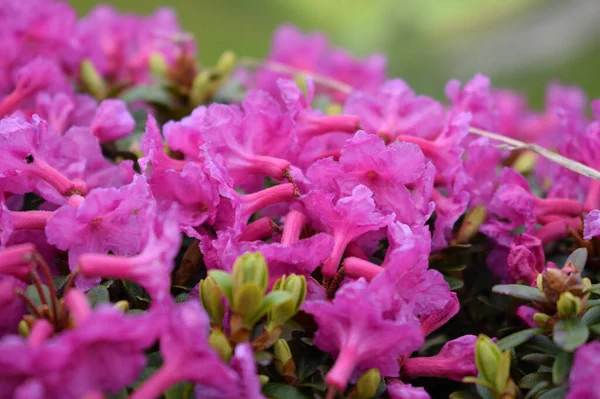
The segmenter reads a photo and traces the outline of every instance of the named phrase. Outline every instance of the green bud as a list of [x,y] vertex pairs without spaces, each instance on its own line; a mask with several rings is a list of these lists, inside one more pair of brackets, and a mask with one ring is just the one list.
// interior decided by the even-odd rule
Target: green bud
[[380,374],[378,369],[373,368],[366,371],[359,379],[356,386],[356,399],[369,399],[374,397],[377,391],[381,378]]
[[208,277],[200,282],[200,298],[204,308],[209,315],[212,322],[218,325],[221,325],[226,309],[221,300],[223,293],[221,289],[216,282],[213,277],[209,275]]
[[480,375],[487,382],[495,385],[496,375],[502,355],[501,351],[495,343],[488,337],[482,334],[479,336],[475,346],[475,362]]
[[505,392],[509,379],[510,375],[511,355],[509,351],[504,351],[501,355],[495,375],[494,386],[499,393]]
[[219,58],[215,67],[215,70],[221,75],[221,79],[225,78],[231,74],[235,67],[237,62],[237,58],[234,52],[228,50],[223,53]]
[[167,76],[168,66],[166,60],[162,54],[158,52],[153,52],[149,58],[149,67],[152,75],[158,78],[164,78]]
[[233,266],[233,289],[234,295],[244,284],[251,282],[256,284],[262,294],[266,292],[269,277],[267,264],[263,255],[259,252],[253,253],[249,252],[237,258]]
[[536,153],[532,151],[528,150],[521,153],[513,163],[511,166],[513,169],[522,174],[526,174],[532,171],[537,161],[538,157]]
[[261,374],[260,376],[259,374],[259,379],[262,386],[266,385],[269,381],[269,377]]
[[250,281],[245,283],[239,288],[234,291],[232,309],[235,313],[240,315],[243,319],[244,325],[247,329],[251,330],[256,320],[257,315],[262,307],[264,300],[264,291],[254,282]]
[[229,362],[232,355],[233,350],[229,341],[225,334],[219,330],[213,330],[209,337],[209,344],[218,352],[220,356],[225,362]]
[[580,298],[576,297],[570,292],[565,292],[561,294],[557,303],[557,307],[560,318],[569,318],[573,316],[577,316],[581,312],[582,306],[582,302]]
[[130,305],[128,301],[124,300],[120,300],[113,305],[113,307],[120,310],[125,313],[130,310]]
[[30,329],[28,324],[25,320],[21,320],[18,325],[18,331],[21,336],[26,338],[28,337],[30,333]]
[[285,373],[284,369],[286,364],[292,359],[292,354],[289,346],[287,342],[283,339],[279,339],[274,343],[274,348],[275,366],[279,374],[284,375]]
[[299,73],[294,76],[294,81],[298,87],[302,92],[304,97],[306,97],[308,92],[308,87],[307,80],[305,75]]
[[211,77],[214,76],[214,72],[209,69],[205,69],[198,73],[194,78],[190,92],[190,101],[194,107],[195,106],[205,103],[208,98],[212,95],[210,88],[211,88]]
[[540,293],[544,294],[543,285],[543,275],[539,273],[536,279],[536,286]]
[[487,212],[484,206],[478,205],[472,209],[466,214],[461,226],[454,239],[453,238],[453,243],[458,244],[465,244],[469,242],[476,235],[479,230],[480,225],[483,223],[486,218]]
[[533,317],[533,319],[537,325],[541,328],[546,328],[547,324],[551,317],[548,315],[544,313],[535,313]]
[[289,277],[284,275],[277,280],[273,287],[273,291],[283,291],[288,293],[291,295],[290,299],[285,301],[278,305],[273,307],[268,313],[267,330],[272,331],[277,327],[282,325],[296,315],[306,296],[306,281],[305,277],[292,274]]
[[108,91],[106,83],[100,75],[95,67],[91,61],[86,59],[81,63],[80,70],[80,75],[82,82],[89,93],[91,93],[96,99],[101,100],[105,98]]

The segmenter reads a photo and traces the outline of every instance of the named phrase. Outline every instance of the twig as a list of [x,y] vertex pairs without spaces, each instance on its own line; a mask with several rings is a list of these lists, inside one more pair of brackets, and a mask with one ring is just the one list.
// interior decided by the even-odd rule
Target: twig
[[[528,149],[568,169],[587,177],[600,180],[600,172],[579,162],[567,158],[536,144],[527,143],[495,133],[475,128],[470,128],[468,133],[485,137],[507,144],[507,146],[502,146],[503,149],[512,150]],[[251,68],[257,69],[262,67],[276,72],[294,75],[301,74],[312,78],[315,83],[338,91],[347,94],[353,91],[353,87],[345,83],[311,72],[298,69],[278,62],[258,59],[250,57],[241,57],[239,63],[244,66]]]
[[265,68],[276,72],[294,75],[301,74],[311,78],[315,83],[338,91],[347,94],[353,91],[353,87],[345,83],[312,72],[299,69],[274,61],[263,60],[250,57],[241,57],[239,61],[240,65],[255,69],[261,68]]
[[580,174],[591,178],[600,180],[600,172],[579,162],[567,158],[547,149],[536,144],[527,143],[511,138],[495,133],[471,127],[469,133],[489,138],[507,144],[507,146],[502,146],[503,149],[516,150],[525,149],[530,150],[568,169]]

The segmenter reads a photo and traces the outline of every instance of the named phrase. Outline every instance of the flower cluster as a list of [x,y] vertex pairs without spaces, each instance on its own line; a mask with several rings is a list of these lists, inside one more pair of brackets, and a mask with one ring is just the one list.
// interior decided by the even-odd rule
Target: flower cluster
[[[8,398],[101,398],[108,394],[134,398],[224,398],[303,397],[368,399],[372,397],[415,398],[479,395],[485,398],[562,397],[577,399],[600,397],[589,381],[598,370],[598,343],[586,343],[600,334],[600,284],[594,284],[593,261],[600,248],[600,180],[581,174],[539,151],[540,146],[577,165],[600,169],[600,100],[592,102],[593,120],[586,115],[587,100],[581,90],[554,83],[549,86],[546,107],[541,113],[530,109],[520,94],[494,88],[482,74],[465,83],[448,82],[445,102],[416,94],[403,80],[386,78],[385,57],[377,54],[360,61],[341,49],[332,48],[324,36],[284,26],[276,30],[269,58],[253,69],[226,51],[213,68],[197,65],[194,39],[182,32],[173,13],[165,8],[148,17],[123,14],[102,5],[80,20],[67,3],[50,0],[9,0],[0,7],[0,30],[3,40],[0,79],[0,396]],[[482,335],[505,335],[505,327],[517,332],[499,340]]]

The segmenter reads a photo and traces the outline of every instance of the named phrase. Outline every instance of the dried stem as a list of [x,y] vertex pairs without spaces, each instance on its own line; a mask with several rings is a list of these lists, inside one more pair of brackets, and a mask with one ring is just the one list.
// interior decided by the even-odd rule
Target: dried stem
[[[579,162],[567,158],[536,144],[527,143],[495,133],[471,127],[468,133],[483,136],[504,143],[503,149],[514,150],[528,149],[568,169],[587,177],[600,180],[600,172]],[[239,63],[243,66],[254,69],[263,68],[276,72],[294,75],[302,74],[313,79],[315,83],[338,91],[347,94],[353,91],[353,87],[345,83],[308,71],[304,71],[278,62],[265,60],[249,57],[241,57]]]

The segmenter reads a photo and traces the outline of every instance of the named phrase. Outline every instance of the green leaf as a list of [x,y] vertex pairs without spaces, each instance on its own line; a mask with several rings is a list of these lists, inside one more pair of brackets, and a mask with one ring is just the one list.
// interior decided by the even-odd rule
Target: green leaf
[[463,287],[465,283],[461,280],[455,277],[444,275],[444,280],[449,284],[451,291],[455,291]]
[[573,361],[573,353],[569,352],[563,352],[557,356],[552,369],[552,380],[555,385],[561,384],[566,378],[569,374]]
[[190,399],[192,396],[194,385],[190,383],[179,383],[168,390],[164,393],[165,399]]
[[584,290],[584,293],[596,293],[596,294],[600,293],[600,283],[596,284],[593,284]]
[[104,285],[96,286],[87,292],[86,295],[91,307],[95,307],[102,303],[106,303],[110,301],[108,289]]
[[589,330],[595,334],[600,334],[600,323],[589,326]]
[[590,308],[598,306],[600,306],[600,299],[591,299],[593,300],[589,300],[586,302],[586,306]]
[[469,391],[457,391],[455,392],[454,392],[449,395],[449,399],[480,399],[479,396]]
[[546,381],[540,381],[540,382],[530,389],[524,399],[529,399],[535,397],[536,394],[541,391],[545,388],[551,385],[550,382]]
[[530,351],[535,352],[544,353],[555,356],[559,354],[561,350],[551,339],[543,335],[536,335],[529,340],[525,345]]
[[457,265],[436,265],[435,268],[440,271],[444,272],[459,271],[463,271],[468,266],[465,264],[459,264]]
[[519,346],[530,339],[534,336],[539,334],[543,331],[539,328],[532,328],[520,331],[507,336],[499,340],[497,344],[502,351]]
[[53,283],[56,290],[61,290],[64,286],[65,284],[68,280],[70,276],[71,275],[67,275],[65,276],[57,276],[53,278]]
[[178,303],[184,302],[188,299],[189,295],[189,292],[183,292],[179,294],[175,297],[175,302]]
[[543,372],[536,372],[525,375],[521,380],[520,379],[518,384],[519,388],[526,389],[530,389],[537,385],[542,381],[545,381],[549,383],[552,381],[552,377],[551,373]]
[[267,383],[263,388],[263,394],[272,399],[310,399],[313,397],[308,394],[303,392],[297,388],[293,386],[287,384],[279,383]]
[[542,353],[532,353],[525,355],[520,359],[524,362],[541,365],[547,366],[551,366],[554,362],[555,358],[555,356],[550,355]]
[[251,319],[257,321],[266,314],[267,311],[273,307],[281,304],[288,300],[293,299],[291,294],[285,291],[280,290],[276,290],[271,292],[265,296],[262,306],[258,309]]
[[222,291],[228,300],[231,305],[233,302],[232,285],[233,287],[233,276],[221,270],[214,269],[209,271],[208,275],[213,278]]
[[122,100],[129,104],[133,103],[140,100],[149,103],[161,105],[168,107],[172,104],[172,99],[169,93],[162,86],[154,85],[138,85],[123,92],[120,96]]
[[591,308],[585,312],[581,319],[585,325],[590,326],[595,324],[600,323],[600,307],[593,307]]
[[[26,289],[25,293],[28,298],[38,307],[42,305],[42,301],[37,290],[35,285],[29,285]],[[50,303],[50,291],[47,285],[42,284],[42,291],[45,298],[48,302],[49,305]]]
[[543,394],[538,397],[538,399],[564,399],[566,396],[567,392],[567,388],[565,387],[559,387],[544,392]]
[[585,344],[589,336],[589,331],[586,325],[580,319],[564,319],[566,320],[561,320],[554,326],[553,333],[553,340],[557,345],[566,351],[573,351],[583,344]]
[[535,302],[548,303],[547,299],[543,296],[537,288],[532,287],[523,285],[513,284],[508,284],[506,285],[497,285],[492,288],[492,291],[499,294],[507,295],[518,298]]
[[298,374],[299,380],[303,382],[313,375],[317,371],[319,366],[327,362],[329,358],[328,354],[317,349],[315,346],[306,344],[301,341],[299,342],[291,342],[291,347],[294,361]]
[[565,265],[571,263],[578,269],[580,273],[584,270],[587,261],[588,253],[587,248],[579,248],[570,254],[565,263]]
[[116,394],[111,395],[110,394],[109,399],[128,399],[128,393],[126,388],[124,388]]

